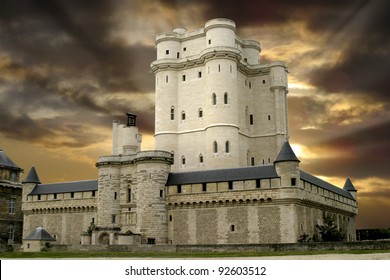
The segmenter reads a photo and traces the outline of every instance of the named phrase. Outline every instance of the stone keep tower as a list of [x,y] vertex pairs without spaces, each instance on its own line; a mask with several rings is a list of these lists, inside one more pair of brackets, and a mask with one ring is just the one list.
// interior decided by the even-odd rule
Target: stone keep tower
[[136,125],[136,116],[132,114],[127,114],[127,124],[121,124],[115,120],[113,124],[113,155],[100,157],[96,165],[99,171],[98,186],[98,211],[94,244],[101,243],[103,238],[108,238],[108,244],[130,244],[128,240],[123,242],[121,240],[125,240],[125,236],[139,236],[142,243],[159,244],[166,244],[168,239],[165,193],[165,184],[167,180],[172,160],[171,153],[162,151],[140,151],[141,136]]
[[275,62],[268,64],[260,64],[260,45],[257,41],[239,39],[236,34],[236,26],[233,21],[226,19],[214,19],[207,22],[204,28],[193,32],[180,28],[156,36],[157,60],[152,63],[151,67],[156,79],[156,110],[155,137],[156,149],[170,151],[174,156],[173,171],[239,167],[251,165],[271,164],[276,158],[284,142],[288,138],[287,119],[287,68],[284,62]]

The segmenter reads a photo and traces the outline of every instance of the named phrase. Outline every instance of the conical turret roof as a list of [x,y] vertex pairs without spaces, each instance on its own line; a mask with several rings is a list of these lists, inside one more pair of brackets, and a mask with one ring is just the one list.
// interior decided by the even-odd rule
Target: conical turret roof
[[357,191],[353,184],[352,183],[350,179],[351,178],[347,178],[345,183],[343,189],[350,192],[353,191],[357,192],[355,191]]
[[41,182],[36,171],[34,166],[33,165],[29,172],[27,176],[23,182],[24,183],[32,183],[41,184]]
[[25,240],[34,240],[51,241],[55,241],[56,239],[49,234],[46,230],[41,227],[37,227],[32,233],[25,238]]
[[4,150],[0,149],[0,167],[6,167],[14,169],[23,170],[15,164],[3,151]]
[[293,161],[300,162],[300,161],[296,156],[290,145],[288,141],[285,141],[281,149],[277,158],[274,162],[275,163],[280,162]]

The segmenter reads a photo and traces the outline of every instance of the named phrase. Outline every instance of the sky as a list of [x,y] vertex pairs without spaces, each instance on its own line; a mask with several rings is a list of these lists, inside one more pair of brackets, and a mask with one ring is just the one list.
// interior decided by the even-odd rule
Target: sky
[[236,21],[238,37],[259,41],[262,49],[260,60],[262,64],[278,60],[286,61],[289,69],[289,88],[288,99],[290,143],[301,161],[300,168],[341,187],[349,176],[358,191],[359,205],[357,228],[375,228],[390,227],[390,96],[387,85],[390,74],[390,44],[388,27],[390,23],[390,0],[323,0],[268,0],[226,1],[208,0],[62,0],[0,0],[0,148],[25,171],[23,179],[34,164],[43,183],[92,179],[97,179],[96,163],[99,156],[111,154],[111,132],[113,119],[125,122],[125,111],[138,114],[137,124],[143,136],[142,150],[154,149],[154,77],[150,70],[150,63],[156,59],[155,35],[183,26],[190,31],[202,28],[207,20],[220,17]]

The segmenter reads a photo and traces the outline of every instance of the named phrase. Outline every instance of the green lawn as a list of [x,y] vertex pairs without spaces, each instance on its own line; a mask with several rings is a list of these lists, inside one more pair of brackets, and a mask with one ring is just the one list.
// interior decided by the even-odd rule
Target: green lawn
[[192,258],[219,258],[230,257],[234,258],[245,257],[278,256],[297,255],[307,255],[330,254],[361,254],[384,253],[390,253],[390,250],[358,250],[344,251],[333,250],[329,251],[305,251],[269,252],[201,252],[197,253],[191,252],[179,252],[175,253],[165,252],[40,252],[36,253],[20,252],[10,252],[0,253],[0,259],[13,258],[27,259],[30,258],[63,258],[61,259],[70,258],[82,259],[85,258],[177,258],[181,259]]

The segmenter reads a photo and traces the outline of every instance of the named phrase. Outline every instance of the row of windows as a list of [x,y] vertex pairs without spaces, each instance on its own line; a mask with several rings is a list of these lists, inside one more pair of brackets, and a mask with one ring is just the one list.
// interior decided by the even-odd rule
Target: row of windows
[[[258,189],[261,188],[261,181],[260,179],[256,179],[256,186],[254,186]],[[228,190],[232,190],[234,189],[233,185],[233,181],[229,181],[228,184]],[[202,192],[207,192],[207,183],[202,183]],[[177,193],[182,193],[182,187],[181,185],[177,185]]]
[[[91,196],[94,197],[96,196],[96,191],[91,191]],[[56,193],[53,194],[53,199],[58,199],[58,194]],[[75,192],[71,192],[70,194],[70,198],[74,198]],[[41,194],[38,194],[37,196],[37,200],[41,200],[42,198]],[[27,199],[28,201],[28,197],[27,195]]]
[[[230,143],[231,142],[227,141],[225,143],[225,148],[224,152],[226,153],[230,153]],[[213,143],[213,153],[218,153],[218,144],[215,140]],[[202,153],[198,155],[198,161],[199,163],[203,163],[204,161],[204,157]],[[184,165],[186,164],[186,157],[183,155],[181,158],[181,164]],[[174,152],[172,152],[172,158],[174,158]]]

